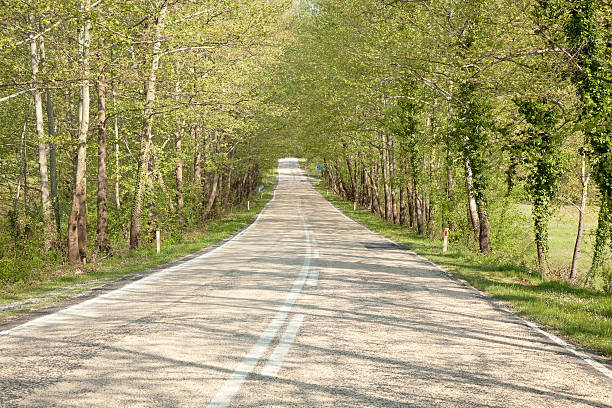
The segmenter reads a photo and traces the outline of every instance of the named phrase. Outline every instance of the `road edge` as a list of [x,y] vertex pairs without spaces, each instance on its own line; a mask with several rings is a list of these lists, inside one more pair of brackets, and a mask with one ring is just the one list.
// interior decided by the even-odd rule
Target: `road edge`
[[279,181],[278,171],[276,179],[270,198],[258,214],[247,224],[230,236],[222,240],[215,244],[205,247],[197,251],[149,269],[139,272],[126,275],[96,287],[87,290],[75,296],[64,299],[42,307],[24,311],[15,315],[4,318],[0,320],[0,337],[4,336],[12,330],[36,320],[44,317],[67,309],[115,291],[120,290],[143,279],[152,277],[165,271],[171,268],[179,269],[185,266],[195,259],[204,257],[213,252],[223,247],[236,239],[259,222],[261,215],[273,200],[274,200]]
[[522,316],[512,309],[510,304],[501,300],[495,298],[491,295],[474,287],[465,280],[460,278],[448,270],[398,243],[371,229],[360,222],[352,218],[326,198],[320,191],[313,186],[314,190],[324,198],[326,202],[342,216],[351,221],[358,224],[372,233],[391,243],[421,261],[433,267],[439,271],[441,276],[453,281],[458,284],[472,290],[481,298],[485,300],[497,310],[510,315],[517,319],[525,326],[536,332],[540,336],[545,337],[560,347],[571,353],[574,357],[579,358],[601,374],[612,380],[612,362],[605,359],[605,356],[599,354],[593,350],[578,349],[561,338],[549,332],[544,328]]

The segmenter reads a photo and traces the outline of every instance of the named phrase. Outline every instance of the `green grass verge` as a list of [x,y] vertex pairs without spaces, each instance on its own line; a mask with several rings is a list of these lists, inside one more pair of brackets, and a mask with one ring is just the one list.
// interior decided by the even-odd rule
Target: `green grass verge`
[[[65,265],[57,268],[55,272],[43,280],[22,282],[0,287],[0,319],[45,306],[64,299],[75,296],[90,289],[131,274],[140,273],[218,243],[230,237],[244,227],[252,222],[270,199],[274,178],[268,176],[266,192],[261,199],[255,194],[251,199],[251,209],[247,211],[247,204],[243,203],[204,227],[201,231],[187,231],[180,242],[167,245],[162,244],[162,249],[158,255],[154,244],[145,245],[133,252],[125,252],[108,259],[84,266],[79,264]],[[7,307],[15,304],[16,308]]]
[[538,273],[523,266],[501,262],[493,256],[484,256],[450,245],[446,253],[442,253],[442,242],[417,235],[402,227],[391,224],[366,210],[360,209],[353,211],[353,204],[342,200],[322,186],[316,186],[325,198],[349,216],[369,228],[438,264],[469,282],[472,286],[489,294],[494,298],[507,302],[517,313],[537,323],[579,347],[594,350],[608,357],[612,357],[612,297],[602,292],[572,286],[564,281],[544,281],[540,279]]

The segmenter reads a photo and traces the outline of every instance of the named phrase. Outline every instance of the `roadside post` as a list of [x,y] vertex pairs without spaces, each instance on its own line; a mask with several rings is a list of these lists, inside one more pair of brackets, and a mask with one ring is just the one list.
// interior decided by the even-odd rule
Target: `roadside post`
[[158,230],[156,230],[156,242],[157,254],[159,254],[161,249],[160,235],[160,231]]
[[448,228],[444,228],[444,232],[443,247],[443,252],[447,252],[448,244],[448,238],[449,230]]
[[247,200],[247,210],[250,211],[250,202],[251,201]]

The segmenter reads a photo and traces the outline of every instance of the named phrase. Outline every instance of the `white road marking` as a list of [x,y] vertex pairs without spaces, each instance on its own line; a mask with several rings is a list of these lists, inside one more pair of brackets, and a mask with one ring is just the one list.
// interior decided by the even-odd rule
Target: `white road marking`
[[319,272],[317,269],[311,269],[310,273],[306,282],[306,285],[311,286],[316,286],[317,284]]
[[313,254],[313,258],[316,259],[320,258],[319,257],[319,253],[318,249],[315,249]]
[[207,408],[224,408],[228,407],[231,401],[240,388],[246,378],[253,370],[284,323],[303,287],[309,270],[311,255],[311,244],[310,233],[307,227],[306,220],[301,208],[301,201],[298,197],[298,213],[301,219],[305,235],[306,247],[306,251],[303,265],[298,276],[295,280],[291,289],[287,295],[285,302],[281,307],[272,321],[264,331],[256,343],[238,366],[226,381],[209,404]]
[[276,376],[296,336],[303,321],[304,316],[302,313],[294,316],[288,325],[279,342],[279,343],[274,350],[263,369],[261,374],[267,376]]

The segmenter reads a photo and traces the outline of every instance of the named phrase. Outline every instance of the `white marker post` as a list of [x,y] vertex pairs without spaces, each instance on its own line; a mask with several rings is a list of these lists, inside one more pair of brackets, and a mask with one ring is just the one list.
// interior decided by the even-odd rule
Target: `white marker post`
[[250,202],[248,199],[247,204],[247,210],[250,211]]
[[448,244],[448,236],[449,230],[448,228],[444,228],[444,232],[443,247],[443,252],[447,252]]
[[357,205],[355,201],[353,204],[353,211],[356,211],[356,205]]
[[161,249],[160,235],[160,231],[158,230],[156,230],[156,238],[157,254],[159,254]]

